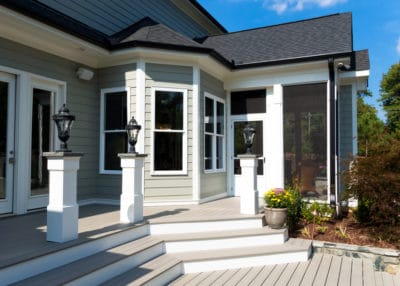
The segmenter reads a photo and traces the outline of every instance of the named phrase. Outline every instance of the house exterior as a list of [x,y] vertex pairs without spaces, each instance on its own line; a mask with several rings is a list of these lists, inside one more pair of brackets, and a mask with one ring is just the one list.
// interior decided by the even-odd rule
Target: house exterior
[[34,0],[0,0],[0,185],[0,214],[19,214],[48,205],[48,176],[43,152],[56,150],[59,144],[51,117],[65,103],[76,118],[68,145],[74,151],[84,153],[78,175],[78,199],[83,203],[118,203],[121,190],[121,171],[117,154],[127,151],[126,124],[133,115],[142,128],[136,148],[139,152],[148,154],[144,169],[144,188],[145,204],[193,204],[228,196],[238,196],[246,181],[242,178],[237,155],[245,152],[242,131],[248,123],[257,130],[253,151],[258,156],[258,189],[261,195],[266,189],[297,183],[304,197],[328,202],[343,189],[340,176],[344,158],[357,153],[357,117],[356,100],[357,92],[366,88],[369,72],[368,50],[353,51],[352,13],[338,14],[262,28],[229,33],[195,0],[78,1]]

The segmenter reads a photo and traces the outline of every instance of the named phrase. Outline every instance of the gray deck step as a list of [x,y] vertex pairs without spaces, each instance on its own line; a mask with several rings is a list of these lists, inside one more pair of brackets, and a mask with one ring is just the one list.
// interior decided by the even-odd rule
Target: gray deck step
[[155,236],[157,237],[165,242],[166,246],[166,252],[170,253],[207,250],[244,247],[248,246],[265,245],[270,245],[283,244],[288,238],[288,233],[286,229],[275,230],[268,227],[262,227],[264,228],[245,229],[222,231],[205,232],[182,234],[172,234]]
[[135,266],[139,265],[156,257],[163,253],[163,242],[151,236],[147,236],[118,246],[81,259],[76,261],[21,281],[13,285],[62,285],[66,284],[79,285],[97,284],[106,280],[113,275],[118,275]]
[[171,255],[165,254],[137,267],[131,269],[122,274],[111,279],[100,285],[107,286],[129,285],[133,286],[140,285],[165,285],[179,277],[182,273],[182,265],[180,261]]
[[247,267],[286,263],[307,261],[311,254],[311,241],[298,239],[289,239],[286,243],[277,245],[258,246],[206,251],[202,251],[178,253],[174,253],[174,256],[184,262],[184,273],[202,272]]

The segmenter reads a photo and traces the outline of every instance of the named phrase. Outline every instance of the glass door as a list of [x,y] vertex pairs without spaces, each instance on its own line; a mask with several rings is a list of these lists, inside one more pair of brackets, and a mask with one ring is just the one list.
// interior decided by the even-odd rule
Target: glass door
[[14,147],[14,127],[15,93],[15,79],[12,75],[0,72],[0,214],[13,212],[13,181]]
[[31,139],[31,188],[29,202],[29,209],[32,209],[44,207],[48,204],[49,182],[47,166],[47,161],[43,154],[45,152],[52,150],[53,138],[52,131],[54,125],[51,118],[54,108],[54,93],[48,90],[36,88],[34,88],[33,93]]
[[236,197],[241,195],[241,191],[247,183],[246,179],[242,176],[241,172],[240,161],[238,155],[245,153],[246,149],[244,142],[243,130],[247,124],[251,126],[256,130],[256,133],[254,143],[252,149],[252,153],[258,155],[257,183],[257,187],[259,192],[259,196],[262,196],[265,190],[266,180],[265,172],[264,139],[264,120],[261,118],[252,120],[242,119],[233,119],[231,124],[233,137],[233,155],[232,159],[233,169],[233,189]]

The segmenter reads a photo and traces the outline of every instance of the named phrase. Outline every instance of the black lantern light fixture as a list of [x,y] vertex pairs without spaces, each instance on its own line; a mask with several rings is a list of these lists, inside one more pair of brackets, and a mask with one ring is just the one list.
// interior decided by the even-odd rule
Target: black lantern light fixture
[[58,152],[71,152],[71,150],[68,150],[67,143],[68,140],[70,136],[70,132],[74,119],[75,121],[75,116],[70,114],[68,108],[67,108],[64,103],[60,109],[59,109],[58,113],[53,115],[53,119],[56,124],[58,132],[58,137],[61,142],[60,147],[60,149],[56,151]]
[[244,142],[246,147],[246,154],[252,154],[251,149],[254,142],[255,133],[256,133],[255,129],[249,125],[245,125],[247,126],[243,129]]
[[128,137],[129,147],[129,151],[127,152],[137,154],[136,150],[135,149],[135,145],[136,145],[139,132],[141,130],[141,126],[139,125],[138,124],[133,115],[127,126],[126,127]]

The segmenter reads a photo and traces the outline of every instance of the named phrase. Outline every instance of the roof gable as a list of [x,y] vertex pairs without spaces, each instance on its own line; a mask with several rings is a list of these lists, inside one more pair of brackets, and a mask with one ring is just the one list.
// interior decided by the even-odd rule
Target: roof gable
[[249,30],[208,37],[199,41],[205,46],[216,50],[227,59],[234,62],[236,66],[264,62],[281,61],[291,59],[313,57],[324,55],[335,54],[348,53],[353,51],[352,42],[352,18],[351,13],[343,13],[307,20]]

